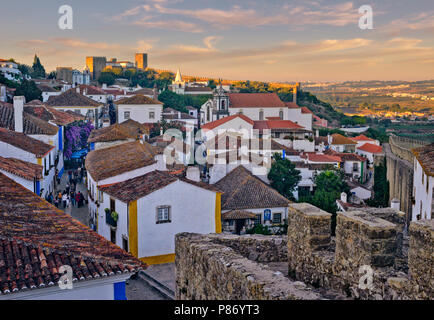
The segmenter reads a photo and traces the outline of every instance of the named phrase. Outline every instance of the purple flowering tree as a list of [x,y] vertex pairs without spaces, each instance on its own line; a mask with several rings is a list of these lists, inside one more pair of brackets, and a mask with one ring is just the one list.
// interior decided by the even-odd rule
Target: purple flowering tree
[[73,152],[83,149],[87,147],[87,140],[90,134],[94,128],[93,124],[90,122],[85,122],[81,121],[79,122],[74,122],[73,124],[69,125],[65,128],[65,139],[64,158],[70,161]]

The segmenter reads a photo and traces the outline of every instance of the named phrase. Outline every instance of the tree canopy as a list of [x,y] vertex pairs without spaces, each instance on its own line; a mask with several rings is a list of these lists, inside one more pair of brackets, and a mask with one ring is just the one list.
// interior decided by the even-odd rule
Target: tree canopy
[[45,68],[43,66],[38,56],[36,55],[35,55],[33,64],[32,68],[32,72],[31,74],[32,78],[45,78],[46,76]]
[[288,160],[283,158],[278,152],[273,155],[274,162],[272,164],[268,177],[271,186],[288,199],[294,200],[293,193],[298,184],[301,179],[300,171],[295,169],[295,164]]
[[34,81],[32,81],[22,80],[22,81],[18,86],[15,92],[15,96],[24,96],[27,102],[37,99],[35,100],[41,100],[42,102],[42,92],[36,85]]

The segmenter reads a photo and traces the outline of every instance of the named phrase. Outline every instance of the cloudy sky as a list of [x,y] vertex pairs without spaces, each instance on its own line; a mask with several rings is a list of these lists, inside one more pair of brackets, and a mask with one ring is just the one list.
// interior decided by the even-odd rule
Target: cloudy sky
[[[2,35],[0,42],[0,58],[12,58],[30,65],[36,52],[48,71],[53,70],[58,66],[69,66],[81,69],[85,68],[85,57],[89,55],[113,57],[124,60],[134,60],[134,52],[149,52],[149,66],[155,68],[175,70],[180,66],[182,73],[229,79],[243,79],[270,81],[293,81],[392,80],[421,80],[434,78],[434,0],[265,0],[124,0],[120,1],[98,0],[14,0],[1,5],[0,16],[0,28]],[[73,30],[62,30],[58,27],[59,7],[68,3],[73,9]],[[374,13],[374,30],[359,29],[359,8],[363,5],[371,5]]]

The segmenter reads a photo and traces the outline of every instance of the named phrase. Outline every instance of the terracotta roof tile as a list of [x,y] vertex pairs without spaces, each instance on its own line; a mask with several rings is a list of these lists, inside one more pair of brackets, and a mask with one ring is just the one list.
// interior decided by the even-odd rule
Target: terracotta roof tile
[[258,178],[254,176],[246,169],[242,166],[238,166],[215,184],[216,187],[224,192],[222,196],[222,210],[240,210],[254,208],[286,207],[291,202],[281,195],[275,190]]
[[236,114],[231,116],[225,117],[215,121],[207,123],[201,126],[202,129],[209,129],[211,130],[223,124],[236,118],[240,118],[252,125],[254,125],[254,121],[252,120],[248,117],[244,115],[240,114]]
[[416,158],[422,167],[425,173],[426,174],[430,176],[434,176],[434,144],[431,144],[420,148],[414,149],[413,148],[413,152]]
[[308,153],[307,155],[307,159],[312,162],[331,163],[339,163],[342,161],[340,157],[338,156],[334,156],[323,154]]
[[358,136],[350,138],[355,141],[369,141],[374,142],[375,140],[368,137],[364,135],[360,135]]
[[240,210],[232,210],[222,214],[222,220],[230,220],[249,219],[255,219],[256,217],[256,215],[254,213],[246,211]]
[[375,145],[370,143],[365,143],[365,144],[357,148],[357,150],[359,150],[375,154],[376,153],[382,153],[383,151],[382,147],[380,146]]
[[18,176],[28,180],[38,179],[38,180],[42,179],[43,166],[36,164],[28,162],[15,158],[5,158],[0,156],[0,169]]
[[305,129],[305,128],[289,120],[262,120],[260,121],[254,121],[254,129],[262,130],[267,129],[271,129],[269,130],[276,129],[281,129],[300,130]]
[[[34,112],[29,108],[25,106],[23,114],[23,130],[25,134],[32,135],[53,135],[57,134],[58,130],[56,126],[49,123],[45,120],[30,114]],[[14,109],[12,103],[7,105],[0,105],[0,127],[6,128],[10,130],[15,130]],[[46,113],[43,117],[47,117]]]
[[117,175],[151,165],[155,163],[154,157],[156,153],[153,147],[146,142],[142,143],[138,141],[134,141],[107,148],[90,151],[88,155],[87,155],[85,163],[86,168],[96,182],[97,181],[103,180]]
[[91,99],[79,93],[77,93],[76,88],[73,88],[57,96],[51,96],[46,104],[50,106],[56,107],[77,106],[99,107],[102,103],[98,103]]
[[357,143],[351,139],[340,134],[333,134],[332,137],[332,145],[356,145]]
[[88,139],[88,143],[105,142],[110,142],[115,141],[132,139],[136,139],[136,136],[131,135],[119,124],[114,124],[103,128],[92,131]]
[[215,187],[202,183],[196,182],[183,178],[181,178],[169,173],[155,170],[144,175],[118,183],[106,187],[102,186],[100,190],[126,203],[140,199],[179,180],[206,189],[218,192],[218,191]]
[[279,96],[275,93],[230,93],[228,94],[230,102],[230,108],[285,108],[285,103],[280,100]]
[[60,278],[59,269],[60,265],[70,265],[73,270],[73,276],[75,280],[79,281],[109,276],[120,273],[135,272],[145,267],[143,263],[85,226],[4,175],[0,173],[0,293],[11,293],[27,289],[33,289],[56,285]]
[[33,154],[37,157],[42,157],[46,155],[50,151],[55,147],[50,145],[49,145],[36,139],[30,137],[24,134],[13,131],[8,130],[4,128],[0,128],[0,141],[2,141],[23,150]]
[[139,105],[158,104],[162,105],[163,103],[157,100],[155,100],[144,95],[138,94],[139,95],[135,95],[132,97],[122,99],[116,102],[117,105]]

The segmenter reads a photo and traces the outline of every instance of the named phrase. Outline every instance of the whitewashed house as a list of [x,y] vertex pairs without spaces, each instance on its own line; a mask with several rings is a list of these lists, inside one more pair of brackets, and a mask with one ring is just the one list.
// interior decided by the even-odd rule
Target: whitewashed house
[[118,116],[118,123],[121,123],[127,120],[131,119],[136,121],[142,124],[147,123],[157,123],[162,120],[163,105],[160,101],[150,98],[144,95],[139,94],[132,97],[126,98],[116,101]]
[[[251,226],[251,218],[247,217],[245,213],[255,216],[254,223],[268,226],[273,230],[278,229],[281,224],[284,224],[288,217],[288,210],[289,200],[282,196],[275,190],[258,178],[252,175],[247,169],[242,166],[238,166],[214,185],[216,187],[223,192],[221,204],[222,208],[223,230],[230,233],[244,234]],[[233,215],[235,211],[242,211],[243,215],[235,215],[236,219],[225,219]]]
[[23,133],[9,130],[4,128],[0,128],[0,145],[1,155],[6,158],[16,158],[26,162],[42,166],[43,170],[43,175],[42,179],[35,181],[35,193],[43,197],[48,193],[54,192],[55,162],[55,157],[54,146],[45,143],[30,137]]
[[381,146],[375,144],[369,143],[365,143],[361,146],[356,148],[356,153],[365,157],[370,161],[368,162],[372,165],[374,163],[374,159],[375,155],[383,154],[383,150]]
[[374,144],[375,145],[380,146],[380,142],[378,140],[372,139],[362,134],[363,135],[361,135],[354,137],[349,138],[357,143],[356,148],[356,149],[360,147],[366,143]]
[[357,143],[351,139],[340,134],[334,134],[330,136],[328,136],[328,143],[331,149],[337,152],[341,153],[345,152],[349,153],[353,153],[355,152]]
[[81,88],[77,87],[68,90],[57,96],[50,97],[46,104],[51,107],[57,110],[64,111],[72,111],[78,114],[86,117],[86,119],[92,121],[93,125],[97,128],[101,127],[102,124],[99,118],[103,107],[104,103],[97,102],[83,95],[79,92]]
[[15,158],[5,158],[0,156],[0,172],[7,176],[27,189],[34,193],[39,195],[38,186],[40,186],[43,179],[43,167],[40,165],[25,161]]
[[18,68],[18,64],[12,61],[3,59],[0,59],[0,73],[2,73],[5,78],[11,81],[18,82],[22,79],[22,74],[20,70]]
[[434,186],[434,143],[417,149],[413,149],[414,157],[413,195],[414,203],[412,209],[412,221],[423,219],[433,219],[434,207],[434,194],[433,190]]
[[165,170],[165,164],[161,155],[157,154],[152,146],[145,142],[141,141],[133,141],[95,150],[89,152],[86,158],[85,165],[87,172],[87,184],[89,203],[89,209],[94,225],[98,225],[98,221],[105,218],[104,213],[99,207],[104,199],[99,187],[121,182],[147,173],[158,169]]
[[103,198],[101,206],[105,213],[105,219],[100,220],[98,226],[98,233],[124,249],[147,264],[156,264],[174,262],[175,254],[174,239],[176,234],[182,232],[188,232],[205,234],[210,233],[221,233],[220,193],[218,189],[209,185],[177,177],[166,172],[158,171],[153,171],[126,181],[100,188]]

